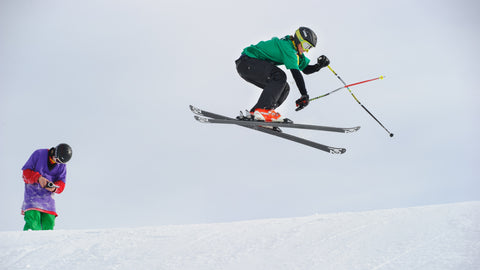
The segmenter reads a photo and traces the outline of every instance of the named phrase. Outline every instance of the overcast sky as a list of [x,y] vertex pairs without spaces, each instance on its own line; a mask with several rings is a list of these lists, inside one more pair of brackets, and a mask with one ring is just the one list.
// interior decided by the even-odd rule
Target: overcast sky
[[[283,0],[261,1],[150,1],[146,0],[126,1],[100,0],[64,1],[0,0],[0,212],[0,230],[22,230],[24,222],[20,212],[24,189],[21,168],[34,150],[51,147],[63,142],[72,145],[73,157],[69,164],[65,191],[56,197],[58,214],[56,229],[81,229],[150,226],[173,224],[204,223],[300,216],[322,213],[354,211],[480,200],[479,168],[480,98],[478,87],[480,35],[479,3],[475,1],[302,1],[298,4]],[[356,134],[330,134],[325,132],[283,130],[324,144],[347,148],[345,155],[333,155],[241,127],[197,123],[188,108],[188,104],[233,117],[241,110],[250,109],[260,94],[258,89],[242,80],[235,71],[234,62],[244,48],[259,41],[291,34],[300,26],[308,26],[318,34],[318,46],[306,54],[312,60],[323,54],[330,58],[332,67],[348,84],[384,75],[385,79],[351,88],[357,97],[396,137],[391,138],[356,102],[346,89],[313,102],[305,109],[296,113],[294,102],[300,95],[289,72],[290,95],[278,111],[297,122],[338,126],[363,126]],[[327,68],[304,78],[311,97],[320,95],[343,85]]]

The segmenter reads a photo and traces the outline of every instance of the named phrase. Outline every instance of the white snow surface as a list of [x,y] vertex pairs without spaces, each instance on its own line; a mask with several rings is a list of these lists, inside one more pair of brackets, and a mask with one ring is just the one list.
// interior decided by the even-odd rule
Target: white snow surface
[[85,269],[89,270],[100,269],[267,269],[373,269],[453,269],[480,269],[480,201],[417,207],[410,208],[314,215],[305,217],[258,220],[228,223],[109,229],[0,232],[0,269]]

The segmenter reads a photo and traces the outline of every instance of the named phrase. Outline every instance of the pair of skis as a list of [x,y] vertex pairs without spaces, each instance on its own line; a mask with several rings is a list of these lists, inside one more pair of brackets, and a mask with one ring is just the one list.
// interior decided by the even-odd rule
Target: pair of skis
[[217,114],[205,111],[190,105],[191,111],[195,114],[194,118],[198,121],[202,123],[230,124],[234,124],[269,134],[302,144],[327,152],[334,154],[342,154],[346,152],[346,148],[341,148],[333,147],[321,144],[299,137],[276,130],[274,128],[284,127],[289,128],[293,128],[326,131],[344,133],[350,133],[358,131],[361,127],[345,128],[333,127],[293,123],[289,122],[267,122],[252,120],[240,120]]

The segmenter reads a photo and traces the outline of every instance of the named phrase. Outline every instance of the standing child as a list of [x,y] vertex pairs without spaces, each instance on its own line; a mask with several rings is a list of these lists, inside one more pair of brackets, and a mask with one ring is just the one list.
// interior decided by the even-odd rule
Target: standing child
[[25,188],[24,201],[22,207],[22,214],[24,215],[25,223],[24,230],[53,230],[55,223],[55,219],[57,215],[55,206],[54,193],[60,194],[65,189],[66,175],[66,164],[72,157],[72,148],[67,144],[62,143],[57,146],[50,149],[39,149],[34,152],[23,167],[23,177],[25,184]]

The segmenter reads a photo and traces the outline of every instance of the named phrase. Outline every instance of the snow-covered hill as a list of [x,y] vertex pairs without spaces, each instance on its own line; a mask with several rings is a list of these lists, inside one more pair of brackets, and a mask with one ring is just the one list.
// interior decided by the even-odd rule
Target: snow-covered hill
[[147,228],[33,232],[0,232],[0,269],[89,269],[210,269],[336,269],[434,269],[471,270],[480,269],[480,201],[453,204],[363,212],[317,215],[296,218],[259,220],[240,222],[213,224],[165,226]]

